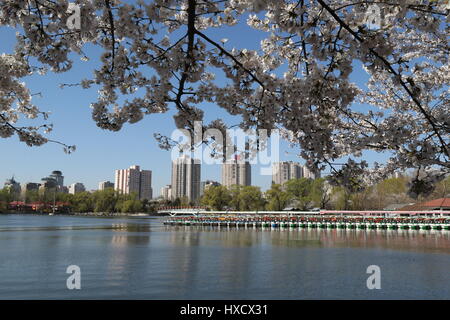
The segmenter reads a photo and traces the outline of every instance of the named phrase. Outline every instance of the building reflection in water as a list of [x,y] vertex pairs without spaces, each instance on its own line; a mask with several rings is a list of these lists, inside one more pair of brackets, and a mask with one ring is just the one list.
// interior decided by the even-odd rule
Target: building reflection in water
[[197,283],[196,278],[198,275],[198,268],[200,263],[199,251],[200,239],[198,231],[187,227],[181,227],[168,234],[167,235],[168,246],[164,248],[165,250],[160,253],[159,259],[163,259],[162,263],[166,268],[162,276],[167,279],[165,285],[175,296],[179,295],[183,296],[187,295],[190,288],[194,289],[194,285]]
[[107,261],[108,261],[106,273],[107,280],[110,285],[123,286],[125,282],[130,284],[132,286],[135,276],[138,276],[131,271],[139,269],[146,270],[145,264],[148,260],[148,254],[145,258],[139,249],[141,247],[149,246],[150,240],[150,227],[144,224],[125,223],[115,223],[111,225],[111,229],[112,233],[110,237],[109,249],[106,253],[108,256]]
[[[169,263],[173,272],[169,286],[183,290],[190,288],[195,291],[210,290],[212,286],[218,290],[222,287],[240,287],[248,281],[251,266],[258,257],[258,246],[261,242],[261,235],[257,232],[249,232],[242,230],[223,229],[195,226],[178,226],[170,228],[166,228],[171,246],[167,248],[170,252]],[[186,292],[177,292],[182,295]]]

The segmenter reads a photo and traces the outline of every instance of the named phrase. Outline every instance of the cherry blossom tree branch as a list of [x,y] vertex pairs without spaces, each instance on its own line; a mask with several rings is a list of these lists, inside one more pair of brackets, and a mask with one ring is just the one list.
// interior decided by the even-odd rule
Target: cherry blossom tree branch
[[[401,76],[384,57],[377,53],[375,49],[369,46],[369,51],[378,59],[382,62],[385,66],[395,77],[399,81],[401,85],[416,105],[433,129],[441,144],[442,149],[446,156],[450,159],[450,152],[448,147],[446,143],[442,137],[436,125],[431,116],[423,107],[421,103],[416,96],[410,89],[403,80]],[[328,6],[323,0],[317,0],[341,26],[349,32],[356,39],[361,43],[365,43],[364,39],[363,39],[354,31],[337,15],[335,11]]]

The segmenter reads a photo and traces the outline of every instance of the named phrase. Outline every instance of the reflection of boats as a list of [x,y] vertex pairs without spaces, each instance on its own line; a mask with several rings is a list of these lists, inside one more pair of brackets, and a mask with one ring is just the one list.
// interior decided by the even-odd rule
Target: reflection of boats
[[144,213],[139,213],[135,214],[129,214],[129,216],[148,216],[148,214]]

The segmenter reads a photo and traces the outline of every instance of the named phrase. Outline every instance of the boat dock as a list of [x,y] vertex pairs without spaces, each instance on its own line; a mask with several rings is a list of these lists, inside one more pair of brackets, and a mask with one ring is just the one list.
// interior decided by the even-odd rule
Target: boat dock
[[209,215],[205,214],[189,216],[174,216],[164,221],[165,225],[203,226],[236,228],[275,228],[294,229],[309,228],[332,229],[388,229],[393,230],[397,229],[410,230],[450,230],[450,216],[376,216],[354,215],[322,215],[314,214],[308,214],[294,215],[290,214],[278,215],[260,215],[256,214],[248,215]]

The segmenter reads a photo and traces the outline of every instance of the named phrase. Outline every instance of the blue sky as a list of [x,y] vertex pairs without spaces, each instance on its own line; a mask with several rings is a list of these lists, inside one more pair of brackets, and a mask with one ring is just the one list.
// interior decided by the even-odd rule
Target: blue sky
[[[77,146],[77,151],[69,156],[63,152],[62,146],[50,143],[40,147],[29,147],[19,141],[17,137],[6,139],[0,139],[0,185],[13,174],[20,183],[31,181],[35,183],[55,170],[63,171],[66,185],[77,182],[83,182],[88,189],[97,189],[99,181],[109,180],[113,182],[115,169],[123,169],[135,164],[154,172],[152,184],[155,196],[159,195],[160,187],[170,183],[171,169],[171,152],[159,149],[153,134],[157,132],[170,136],[175,127],[172,117],[173,113],[149,115],[136,124],[126,126],[119,132],[106,131],[97,127],[91,117],[90,103],[96,101],[97,94],[96,89],[85,90],[77,87],[59,89],[60,83],[75,83],[84,78],[90,78],[92,67],[96,65],[98,51],[88,49],[91,60],[83,63],[78,56],[74,56],[75,64],[71,71],[61,74],[48,73],[44,76],[34,75],[24,80],[34,93],[41,92],[43,97],[36,96],[33,101],[43,111],[51,111],[50,122],[54,124],[54,129],[48,138]],[[239,48],[252,43],[256,47],[264,36],[260,33],[246,28],[245,32],[239,26],[207,33],[217,39],[230,38],[227,47],[235,46]],[[0,28],[0,53],[12,52],[15,41],[14,30],[4,28]],[[271,176],[260,176],[258,166],[253,166],[252,175],[253,185],[261,186],[264,191],[270,186]],[[216,165],[202,166],[202,180],[213,180],[220,181],[220,167]],[[211,112],[206,112],[206,121],[222,117],[227,123],[234,124],[236,120],[217,107],[211,105]],[[296,156],[297,150],[290,150],[286,142],[281,145],[280,160],[299,160]],[[355,82],[362,85],[368,77],[360,67],[356,67],[353,76]],[[369,162],[385,160],[386,156],[369,152],[363,156]]]

